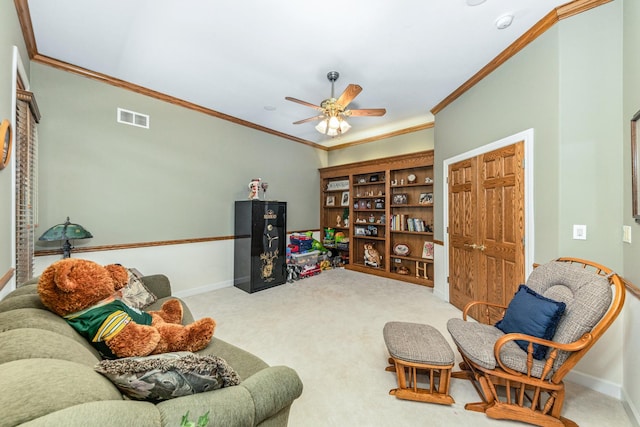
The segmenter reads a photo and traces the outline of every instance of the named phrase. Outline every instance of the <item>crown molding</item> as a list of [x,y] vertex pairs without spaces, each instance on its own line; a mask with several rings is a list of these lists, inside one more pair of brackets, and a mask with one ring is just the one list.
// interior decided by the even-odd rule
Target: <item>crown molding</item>
[[434,107],[431,109],[431,113],[435,115],[462,95],[499,67],[529,44],[536,39],[559,21],[610,2],[611,0],[575,0],[556,8],[550,12],[532,27],[474,75]]
[[[195,111],[246,127],[325,151],[331,151],[377,141],[434,127],[434,123],[430,122],[415,126],[338,145],[328,147],[225,114],[169,95],[100,73],[58,60],[38,53],[37,44],[35,38],[28,4],[28,0],[14,0],[16,9],[27,51],[31,60],[43,64],[78,75],[96,80]],[[430,112],[435,115],[463,94],[559,21],[607,3],[613,0],[575,0],[554,9],[467,81],[434,107]]]

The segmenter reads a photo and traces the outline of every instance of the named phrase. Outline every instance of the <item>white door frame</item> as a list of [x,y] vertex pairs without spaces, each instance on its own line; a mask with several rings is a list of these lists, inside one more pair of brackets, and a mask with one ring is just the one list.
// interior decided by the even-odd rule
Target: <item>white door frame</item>
[[449,302],[449,287],[448,278],[449,274],[448,211],[448,171],[450,165],[524,140],[525,175],[524,180],[524,204],[525,216],[524,220],[525,234],[524,250],[525,272],[525,277],[529,276],[533,268],[534,252],[534,229],[533,176],[534,130],[531,128],[526,130],[452,157],[447,159],[443,160],[442,193],[444,252],[438,259],[442,260],[441,274],[436,274],[434,286],[434,294]]

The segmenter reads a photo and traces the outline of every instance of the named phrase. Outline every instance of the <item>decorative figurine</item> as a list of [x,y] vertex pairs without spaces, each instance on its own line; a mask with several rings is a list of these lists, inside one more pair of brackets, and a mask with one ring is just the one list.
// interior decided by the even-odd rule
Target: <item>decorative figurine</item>
[[369,266],[376,267],[381,267],[381,257],[377,249],[373,245],[372,243],[364,243],[364,264]]
[[342,219],[341,215],[337,215],[336,220],[336,228],[337,228],[341,227],[341,223]]
[[261,178],[255,178],[251,180],[251,181],[248,185],[249,190],[250,190],[249,194],[248,199],[253,200],[259,200],[259,192],[261,185]]

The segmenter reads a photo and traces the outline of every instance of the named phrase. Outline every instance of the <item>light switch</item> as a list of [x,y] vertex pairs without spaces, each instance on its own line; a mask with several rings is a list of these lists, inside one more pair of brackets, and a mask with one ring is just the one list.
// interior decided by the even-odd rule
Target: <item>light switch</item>
[[585,240],[587,239],[586,234],[587,236],[587,226],[585,225],[580,225],[574,224],[573,227],[573,239],[580,240]]
[[630,243],[632,243],[631,232],[631,226],[625,226],[627,225],[623,226],[623,242]]

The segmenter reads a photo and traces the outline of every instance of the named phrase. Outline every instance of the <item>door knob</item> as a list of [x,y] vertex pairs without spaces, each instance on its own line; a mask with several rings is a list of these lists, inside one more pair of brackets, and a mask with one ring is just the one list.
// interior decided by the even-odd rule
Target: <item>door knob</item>
[[473,249],[480,249],[478,250],[483,251],[487,248],[483,245],[477,245],[474,243],[472,244],[464,244],[464,247],[469,247]]

